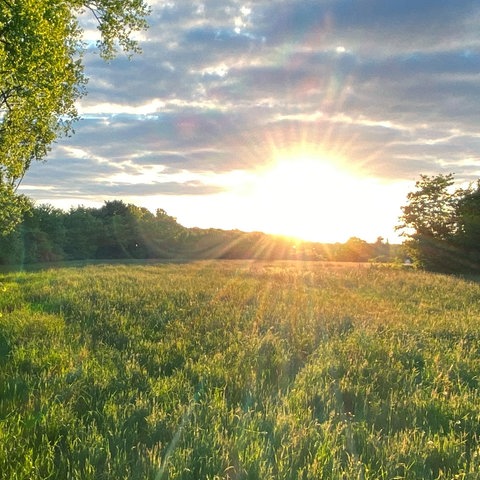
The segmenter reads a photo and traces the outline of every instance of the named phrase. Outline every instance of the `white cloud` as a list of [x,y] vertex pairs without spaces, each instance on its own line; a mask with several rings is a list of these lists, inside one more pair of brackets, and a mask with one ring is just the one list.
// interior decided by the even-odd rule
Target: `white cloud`
[[[108,195],[122,194],[141,199],[142,185],[150,199],[155,182],[163,184],[158,201],[168,198],[167,210],[175,207],[175,191],[182,197],[182,209],[187,209],[185,195],[200,203],[203,196],[219,195],[214,188],[231,188],[234,179],[269,161],[273,151],[309,142],[341,153],[352,166],[361,165],[365,174],[378,179],[412,181],[418,174],[455,171],[460,179],[473,179],[478,173],[480,139],[477,132],[480,107],[480,37],[478,33],[480,5],[469,0],[387,2],[380,0],[349,2],[306,0],[214,0],[207,2],[153,0],[149,31],[142,40],[143,54],[130,62],[123,56],[107,64],[88,52],[85,60],[89,94],[78,105],[85,119],[77,125],[76,135],[55,145],[46,165],[33,165],[23,183],[41,201],[51,189],[66,200],[106,198],[99,188],[109,182]],[[85,18],[86,39],[93,42],[98,34],[91,19]]]
[[153,114],[158,112],[165,108],[166,103],[159,99],[155,98],[142,105],[135,105],[111,103],[102,103],[86,105],[85,106],[79,101],[78,107],[79,113],[83,116],[108,114],[111,115],[119,114],[136,115],[144,116]]

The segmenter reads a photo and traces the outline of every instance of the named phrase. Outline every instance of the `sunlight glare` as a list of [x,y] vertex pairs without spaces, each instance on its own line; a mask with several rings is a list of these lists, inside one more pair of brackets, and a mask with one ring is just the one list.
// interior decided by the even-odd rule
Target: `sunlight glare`
[[243,193],[249,197],[252,206],[250,213],[262,231],[316,241],[330,241],[334,239],[341,239],[345,241],[356,232],[370,240],[380,234],[372,231],[372,222],[365,219],[383,208],[381,198],[385,196],[385,186],[380,185],[375,180],[361,177],[360,173],[342,168],[339,161],[319,156],[282,157],[272,165],[257,172],[248,192]]
[[319,153],[307,154],[299,152],[275,156],[275,161],[253,170],[239,170],[198,176],[197,181],[216,188],[221,187],[221,191],[197,196],[194,209],[189,196],[155,195],[148,197],[134,197],[125,199],[135,204],[143,199],[144,204],[153,211],[159,204],[187,227],[235,229],[246,231],[258,231],[311,241],[328,243],[343,242],[354,236],[373,243],[379,235],[392,242],[400,241],[394,229],[400,214],[400,206],[412,187],[411,182],[388,181],[366,176],[368,172],[357,169],[343,159]]

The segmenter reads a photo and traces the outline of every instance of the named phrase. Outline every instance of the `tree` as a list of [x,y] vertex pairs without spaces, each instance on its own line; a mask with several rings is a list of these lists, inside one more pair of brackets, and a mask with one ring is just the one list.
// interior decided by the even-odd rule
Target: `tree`
[[97,250],[98,240],[102,227],[100,220],[94,216],[94,210],[86,207],[79,206],[75,208],[71,208],[66,216],[64,222],[66,234],[65,239],[64,251],[68,259],[74,260],[89,259],[94,258]]
[[408,254],[416,265],[434,271],[456,271],[462,268],[463,263],[463,252],[459,244],[462,228],[462,218],[460,206],[464,198],[471,193],[471,189],[453,189],[454,183],[454,174],[444,175],[440,174],[435,176],[422,175],[415,185],[415,190],[407,195],[408,204],[402,207],[403,214],[400,218],[400,224],[395,228],[402,231],[402,235],[408,239],[405,243]]
[[339,246],[339,250],[337,251],[336,260],[340,261],[357,262],[367,262],[372,256],[373,247],[364,240],[357,237],[350,237],[346,243]]
[[141,240],[149,257],[158,258],[173,258],[178,256],[185,240],[184,236],[187,234],[188,230],[179,224],[176,218],[168,215],[166,211],[162,209],[157,209],[154,216],[143,217],[140,226]]
[[129,258],[128,247],[131,238],[130,225],[128,218],[128,205],[119,199],[112,201],[106,201],[104,205],[98,210],[94,212],[95,217],[99,219],[101,223],[101,227],[98,239],[98,246],[96,254],[98,258]]
[[25,258],[25,252],[23,238],[23,227],[20,223],[16,228],[6,235],[0,235],[0,265],[23,265]]
[[24,259],[25,263],[59,261],[64,258],[65,230],[64,221],[65,215],[63,211],[50,205],[42,205],[31,208],[25,216],[22,228],[22,234],[24,253]]
[[73,133],[72,124],[77,118],[75,102],[85,91],[85,77],[81,60],[83,51],[82,32],[78,19],[84,11],[89,11],[97,21],[102,40],[97,43],[101,54],[106,60],[115,55],[118,46],[128,52],[138,52],[138,46],[132,38],[132,33],[145,28],[148,8],[143,0],[0,0],[0,212],[0,233],[8,233],[19,221],[28,204],[23,197],[17,194],[17,189],[31,162],[44,159],[54,141],[60,136]]
[[458,213],[459,231],[457,241],[458,246],[462,251],[465,258],[465,267],[469,270],[480,270],[480,181],[478,181],[475,187],[469,190],[460,200],[458,204]]
[[120,200],[108,201],[98,210],[93,213],[101,221],[101,226],[100,233],[97,240],[98,244],[98,249],[96,254],[98,258],[146,258],[152,256],[152,251],[150,243],[149,232],[155,224],[155,218],[153,214],[145,208],[140,207],[130,204],[126,204]]
[[386,262],[390,261],[390,245],[388,241],[384,242],[384,238],[381,236],[377,237],[375,244],[371,245],[373,258],[370,259],[376,262]]

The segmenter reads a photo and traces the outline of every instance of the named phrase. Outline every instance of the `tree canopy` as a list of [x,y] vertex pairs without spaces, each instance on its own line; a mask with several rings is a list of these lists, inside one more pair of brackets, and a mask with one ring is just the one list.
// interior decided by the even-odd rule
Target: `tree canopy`
[[133,32],[146,28],[146,20],[149,10],[144,0],[0,0],[0,213],[0,233],[11,231],[21,218],[21,213],[28,205],[24,198],[16,193],[19,184],[32,162],[44,159],[56,138],[73,133],[72,124],[78,118],[75,101],[85,93],[86,80],[82,60],[84,46],[79,18],[83,12],[90,12],[97,21],[101,37],[97,45],[102,56],[107,59],[112,58],[119,48],[129,52],[138,52],[138,45],[132,37]]
[[112,200],[97,208],[78,206],[66,212],[49,205],[33,205],[23,216],[23,220],[8,234],[0,237],[0,265],[21,265],[42,262],[124,259],[151,259],[186,260],[209,259],[304,260],[325,260],[363,262],[368,261],[393,261],[398,252],[380,237],[373,245],[353,236],[344,244],[323,244],[312,242],[303,242],[259,232],[243,232],[239,230],[202,229],[185,227],[160,207],[153,213],[145,208],[125,203],[121,200]]
[[429,270],[446,272],[477,271],[480,267],[480,183],[470,185],[466,188],[455,188],[454,174],[441,175],[433,176],[421,175],[415,186],[415,190],[407,195],[408,204],[402,207],[402,214],[397,230],[401,230],[403,235],[406,239],[405,245],[408,253],[416,265]]

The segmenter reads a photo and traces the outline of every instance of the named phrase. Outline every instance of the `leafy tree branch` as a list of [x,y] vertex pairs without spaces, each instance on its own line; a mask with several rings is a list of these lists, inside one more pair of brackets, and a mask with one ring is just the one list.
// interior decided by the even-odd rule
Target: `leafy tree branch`
[[134,33],[147,27],[146,17],[150,11],[144,0],[18,0],[14,2],[0,0],[0,103],[0,188],[3,208],[10,211],[0,216],[0,234],[9,232],[21,218],[18,214],[25,202],[14,193],[32,162],[44,159],[56,138],[73,133],[72,125],[78,118],[75,101],[85,94],[86,79],[82,59],[85,46],[82,40],[83,31],[79,23],[80,14],[87,9],[96,19],[101,36],[98,47],[103,58],[110,59],[121,49],[131,54],[139,51],[138,44],[133,37]]
[[407,195],[407,204],[403,206],[399,224],[397,228],[406,239],[405,244],[407,251],[417,266],[429,270],[447,272],[474,271],[480,270],[480,184],[470,185],[466,188],[455,188],[454,174],[445,175],[440,174],[435,176],[421,175],[415,186],[415,190]]

